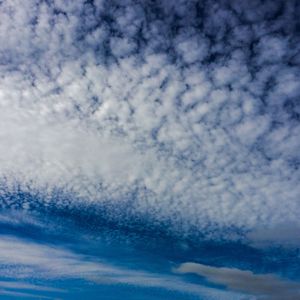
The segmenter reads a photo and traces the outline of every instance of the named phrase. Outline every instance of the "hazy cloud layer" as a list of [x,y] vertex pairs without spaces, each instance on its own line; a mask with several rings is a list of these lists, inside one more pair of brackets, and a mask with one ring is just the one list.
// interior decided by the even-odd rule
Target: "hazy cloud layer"
[[[16,201],[6,196],[18,187],[28,192],[43,190],[43,204],[47,205],[54,189],[59,188],[88,203],[100,203],[108,200],[124,210],[122,203],[127,202],[126,213],[131,216],[149,216],[154,220],[168,222],[174,231],[189,233],[194,227],[207,237],[233,237],[232,232],[247,233],[259,226],[269,225],[273,228],[283,223],[300,225],[299,149],[300,145],[299,66],[299,4],[295,1],[201,1],[62,1],[9,1],[0,3],[0,136],[0,174],[2,181],[2,208],[21,207],[29,210],[36,204],[25,200]],[[55,206],[77,206],[75,197],[72,204],[57,199]],[[289,226],[289,236],[293,239],[296,234]]]

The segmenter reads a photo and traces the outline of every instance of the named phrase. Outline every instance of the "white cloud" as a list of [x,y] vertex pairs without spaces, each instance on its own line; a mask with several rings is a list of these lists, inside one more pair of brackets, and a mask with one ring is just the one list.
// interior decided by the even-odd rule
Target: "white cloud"
[[[140,216],[146,213],[157,221],[169,220],[173,231],[194,235],[190,228],[196,228],[206,236],[213,237],[227,236],[229,228],[237,227],[245,233],[256,228],[257,224],[276,226],[284,221],[299,224],[299,144],[297,119],[299,108],[295,100],[298,96],[298,70],[284,59],[294,59],[295,53],[287,47],[294,41],[293,30],[285,40],[268,32],[276,25],[263,22],[261,26],[255,23],[269,11],[268,4],[262,5],[263,9],[232,5],[232,10],[224,6],[210,5],[204,13],[201,27],[192,2],[178,4],[162,2],[155,12],[141,4],[116,6],[99,1],[93,3],[56,1],[52,4],[38,4],[34,1],[2,1],[1,6],[0,45],[1,74],[0,107],[0,175],[9,191],[13,190],[16,181],[24,187],[49,191],[58,187],[90,203],[109,199],[114,203],[125,201],[131,193],[137,193],[128,208],[129,213]],[[236,14],[249,20],[253,27],[253,32],[239,24]],[[259,59],[250,58],[258,51],[248,43],[259,39]],[[278,26],[285,30],[286,11],[278,22]],[[270,63],[270,45],[275,46],[276,50]],[[8,201],[1,206],[11,207],[15,205]],[[58,207],[68,204],[58,201],[54,204]],[[253,10],[260,11],[262,15],[252,14]],[[268,38],[260,37],[270,33]]]
[[283,222],[284,223],[273,225],[272,223],[271,226],[259,227],[259,226],[249,233],[249,239],[257,246],[263,247],[273,245],[279,243],[284,246],[291,247],[299,247],[300,243],[300,229],[298,225],[293,223]]
[[50,297],[39,294],[35,294],[23,292],[14,291],[6,290],[1,290],[0,288],[0,295],[22,299],[30,298],[33,299],[45,299],[60,300],[61,298],[54,297]]
[[[191,294],[200,295],[207,299],[218,299],[219,296],[223,299],[238,299],[239,294],[237,294],[221,291],[216,291],[207,287],[183,281],[177,276],[166,274],[161,274],[138,270],[129,269],[101,261],[93,257],[75,253],[69,250],[48,245],[39,244],[26,240],[13,238],[8,236],[1,236],[0,243],[0,275],[5,278],[23,279],[23,281],[29,278],[32,279],[81,279],[98,284],[123,284],[144,287],[153,287],[176,291]],[[11,293],[21,297],[24,290],[29,290],[43,292],[49,292],[64,293],[68,291],[45,286],[35,285],[19,282],[0,281],[0,293],[7,295]],[[31,295],[28,291],[23,297]],[[22,292],[17,291],[22,289]]]
[[17,289],[28,290],[37,291],[56,292],[65,292],[65,290],[57,288],[39,285],[31,284],[23,282],[5,281],[0,281],[0,287],[3,288],[8,289],[12,289],[19,290]]
[[256,296],[259,299],[298,299],[300,296],[300,284],[292,281],[286,281],[272,274],[255,274],[250,271],[242,270],[231,268],[219,268],[196,263],[189,262],[181,264],[177,269],[173,271],[183,274],[188,273],[193,273],[205,277],[208,281],[226,286],[228,289]]

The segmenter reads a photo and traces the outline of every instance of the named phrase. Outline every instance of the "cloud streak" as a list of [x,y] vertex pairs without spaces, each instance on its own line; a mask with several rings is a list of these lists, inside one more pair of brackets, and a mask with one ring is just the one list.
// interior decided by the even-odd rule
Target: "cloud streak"
[[290,281],[286,281],[272,274],[255,274],[250,271],[242,270],[231,268],[221,268],[209,266],[197,263],[188,262],[180,265],[175,271],[182,274],[193,273],[204,277],[209,281],[217,284],[221,284],[232,290],[257,296],[260,299],[298,299],[300,296],[300,284]]
[[[171,274],[162,274],[129,268],[119,266],[92,256],[83,255],[61,247],[55,247],[52,245],[42,244],[8,236],[1,236],[0,243],[0,276],[3,278],[18,280],[35,279],[53,280],[58,279],[80,279],[102,285],[130,285],[140,287],[150,287],[180,292],[184,294],[189,294],[200,295],[206,299],[215,299],[220,296],[223,299],[239,299],[239,294],[237,294],[221,291],[215,291],[211,288],[184,281],[180,278]],[[59,294],[64,293],[67,295],[68,289],[64,290],[48,286],[34,285],[23,282],[0,281],[0,292],[4,295],[10,295],[21,296],[24,292],[24,297],[30,296],[29,290],[39,292],[47,292]]]
[[39,292],[56,293],[64,293],[65,291],[66,290],[51,287],[31,284],[23,282],[9,281],[0,281],[0,295],[13,297],[20,298],[28,298],[49,299],[55,299],[57,300],[61,298],[42,295],[43,294],[38,294]]

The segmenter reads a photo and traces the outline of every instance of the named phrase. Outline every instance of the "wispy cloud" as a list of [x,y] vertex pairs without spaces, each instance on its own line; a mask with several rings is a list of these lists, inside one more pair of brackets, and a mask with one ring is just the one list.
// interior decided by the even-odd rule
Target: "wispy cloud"
[[[200,295],[206,299],[215,299],[222,296],[222,299],[238,299],[239,294],[228,293],[224,291],[216,291],[211,288],[184,281],[180,278],[171,274],[162,274],[150,272],[143,270],[135,270],[124,266],[120,267],[109,262],[102,261],[95,257],[82,255],[63,248],[56,247],[32,242],[27,240],[19,239],[7,236],[1,236],[0,243],[0,276],[16,280],[22,280],[35,278],[51,280],[56,279],[80,279],[102,285],[129,285],[141,287],[149,287],[158,288],[190,294]],[[68,291],[46,286],[36,285],[20,282],[0,281],[1,293],[11,294],[15,293],[15,295],[24,293],[24,289],[39,292],[47,292],[64,293]]]
[[[47,286],[32,284],[20,281],[0,281],[0,295],[8,296],[12,297],[21,298],[27,298],[48,299],[59,300],[60,298],[56,296],[52,296],[50,295],[54,293],[57,294],[65,293],[67,291],[66,290],[58,288]],[[43,294],[39,294],[41,293],[45,293],[46,291],[47,295]]]
[[0,281],[0,286],[1,288],[10,289],[17,289],[28,290],[37,291],[56,292],[64,292],[64,290],[62,289],[45,286],[32,284],[27,283],[23,282],[13,281]]
[[300,299],[300,283],[284,280],[272,274],[256,274],[251,271],[229,268],[214,267],[196,263],[188,262],[182,264],[176,269],[174,271],[182,274],[193,273],[201,276],[214,283],[223,285],[227,288],[231,290],[254,295],[259,299],[278,299],[276,300],[285,299]]
[[6,296],[13,297],[21,299],[25,298],[38,299],[48,299],[57,300],[61,300],[60,298],[48,296],[43,295],[39,294],[35,294],[24,292],[12,291],[8,290],[4,290],[0,289],[0,295]]

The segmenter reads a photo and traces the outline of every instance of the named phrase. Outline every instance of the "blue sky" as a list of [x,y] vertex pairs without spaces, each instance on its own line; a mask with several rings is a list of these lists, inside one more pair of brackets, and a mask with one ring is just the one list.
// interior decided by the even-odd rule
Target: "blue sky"
[[299,3],[295,0],[279,1],[203,0],[123,1],[0,0],[0,294],[3,299],[25,298],[56,299],[260,299],[300,299],[299,267],[300,159]]

